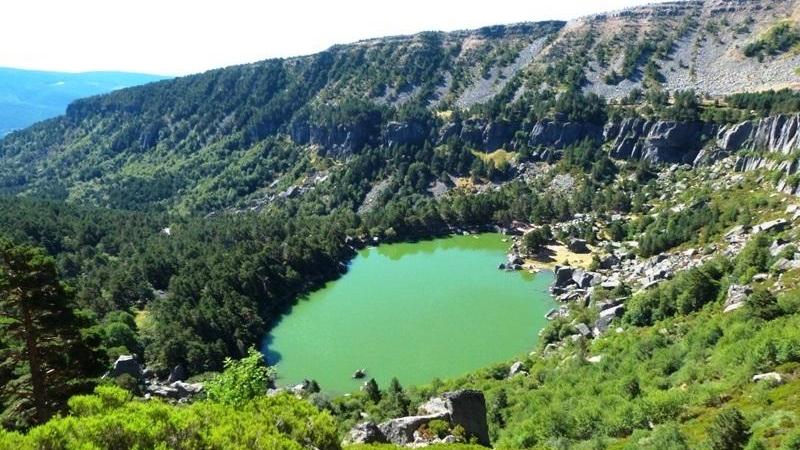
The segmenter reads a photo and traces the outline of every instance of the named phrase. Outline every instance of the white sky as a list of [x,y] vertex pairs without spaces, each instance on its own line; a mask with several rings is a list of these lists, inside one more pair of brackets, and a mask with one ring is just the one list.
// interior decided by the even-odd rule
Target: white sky
[[196,0],[1,0],[0,5],[0,66],[62,71],[115,70],[171,75],[181,75],[229,65],[256,61],[268,58],[300,55],[320,51],[333,45],[367,38],[435,30],[445,31],[516,22],[571,18],[646,3],[642,0],[409,0],[391,2],[376,0]]

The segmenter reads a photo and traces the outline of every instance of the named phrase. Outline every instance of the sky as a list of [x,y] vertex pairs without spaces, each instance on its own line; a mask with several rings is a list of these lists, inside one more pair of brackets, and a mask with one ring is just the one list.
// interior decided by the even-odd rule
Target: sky
[[163,75],[182,75],[235,64],[253,62],[273,57],[297,56],[321,51],[335,44],[343,44],[361,39],[434,30],[446,31],[517,22],[572,18],[647,3],[643,0],[415,0],[390,1],[370,0],[90,0],[3,0],[0,6],[0,67],[76,72],[98,70],[130,71]]

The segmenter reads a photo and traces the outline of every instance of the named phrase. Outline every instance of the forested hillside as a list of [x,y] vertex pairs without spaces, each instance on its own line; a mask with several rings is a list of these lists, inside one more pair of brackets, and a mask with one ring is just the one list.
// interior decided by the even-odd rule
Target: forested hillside
[[[0,398],[3,448],[337,448],[345,444],[407,443],[416,436],[426,443],[493,444],[503,448],[796,448],[798,440],[798,273],[800,112],[797,2],[793,0],[711,0],[664,3],[561,22],[523,23],[475,30],[381,38],[337,46],[317,54],[220,69],[74,101],[62,115],[0,139]],[[369,379],[358,394],[331,398],[312,379],[287,393],[272,390],[275,374],[252,349],[301,296],[344,274],[355,251],[366,245],[426,238],[480,230],[509,232],[509,268],[519,268],[552,246],[585,248],[585,264],[558,260],[552,292],[558,303],[530,356],[455,379],[405,389],[397,380],[384,387]],[[486,399],[487,430],[457,417],[450,394]],[[416,422],[416,407],[425,404],[444,415]]]

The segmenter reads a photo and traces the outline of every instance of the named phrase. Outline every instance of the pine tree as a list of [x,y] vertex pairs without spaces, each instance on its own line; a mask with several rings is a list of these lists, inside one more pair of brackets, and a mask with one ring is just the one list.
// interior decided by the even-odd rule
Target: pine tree
[[381,393],[377,383],[374,378],[372,378],[364,384],[363,390],[367,397],[374,403],[378,403],[381,399]]
[[749,439],[749,428],[744,418],[738,409],[734,408],[722,410],[715,418],[709,430],[709,437],[712,450],[735,450],[743,448]]
[[59,283],[54,260],[39,249],[23,246],[16,246],[5,240],[0,240],[0,367],[3,385],[0,392],[3,410],[3,420],[7,426],[22,427],[43,422],[61,409],[70,395],[86,389],[91,385],[91,377],[97,376],[103,369],[106,354],[98,349],[99,338],[91,334],[83,335],[80,329],[88,324],[73,310],[71,294]]

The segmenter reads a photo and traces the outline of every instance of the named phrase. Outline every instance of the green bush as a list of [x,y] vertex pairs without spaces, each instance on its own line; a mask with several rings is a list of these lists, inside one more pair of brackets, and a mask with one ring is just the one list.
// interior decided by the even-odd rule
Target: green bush
[[97,387],[95,395],[74,397],[70,402],[72,413],[32,429],[25,435],[0,433],[0,447],[20,449],[54,448],[166,448],[295,449],[299,450],[311,447],[331,450],[340,448],[334,421],[328,413],[321,412],[308,403],[287,394],[258,398],[235,407],[224,404],[204,401],[181,407],[170,405],[157,400],[133,401],[128,393],[116,387]]

